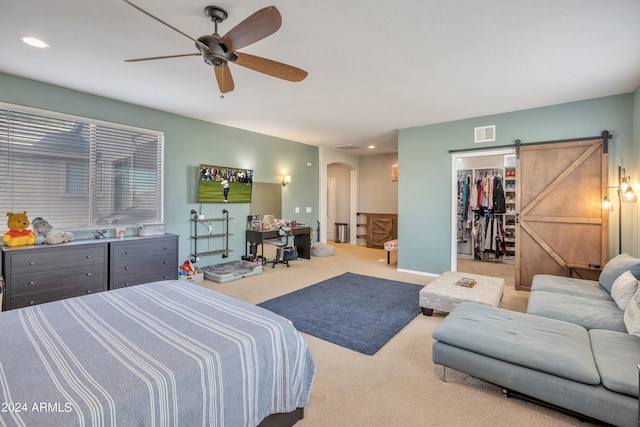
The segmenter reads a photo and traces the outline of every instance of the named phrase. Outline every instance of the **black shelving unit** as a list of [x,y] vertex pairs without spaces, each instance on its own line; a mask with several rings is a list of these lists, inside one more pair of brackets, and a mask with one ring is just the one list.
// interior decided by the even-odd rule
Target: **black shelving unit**
[[[229,247],[229,236],[234,235],[229,233],[229,221],[233,219],[229,217],[229,213],[227,209],[222,209],[223,217],[203,218],[198,218],[198,214],[195,210],[191,210],[193,228],[193,232],[191,236],[193,240],[193,251],[191,254],[191,261],[195,263],[198,257],[216,255],[222,255],[222,258],[227,258],[229,253],[233,251]],[[199,241],[205,241],[209,242],[213,239],[222,239],[224,247],[222,249],[199,251],[198,246]],[[199,234],[199,224],[206,224],[209,230],[208,234]],[[214,224],[222,224],[222,228],[221,232],[213,233]],[[209,243],[206,248],[210,248]]]

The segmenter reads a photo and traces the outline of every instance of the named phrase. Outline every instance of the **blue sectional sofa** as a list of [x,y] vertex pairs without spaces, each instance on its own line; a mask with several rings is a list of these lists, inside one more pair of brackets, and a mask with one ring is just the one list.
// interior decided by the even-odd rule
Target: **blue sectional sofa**
[[[519,394],[573,413],[620,426],[638,426],[640,343],[639,328],[640,316],[635,315],[640,309],[640,291],[637,287],[637,279],[640,275],[640,260],[625,254],[613,259],[605,266],[598,281],[585,280],[549,275],[534,276],[526,314],[474,303],[462,303],[455,308],[434,331],[433,356],[434,363],[455,369],[502,387],[507,391]],[[628,303],[620,308],[622,276],[625,272],[633,274],[632,281],[628,280],[629,274],[625,275],[627,295],[631,286],[635,285]]]

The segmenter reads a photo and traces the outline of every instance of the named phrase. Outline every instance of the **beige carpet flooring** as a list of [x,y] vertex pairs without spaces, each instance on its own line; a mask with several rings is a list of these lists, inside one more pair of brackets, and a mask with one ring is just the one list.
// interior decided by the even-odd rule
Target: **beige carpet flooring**
[[[442,381],[442,366],[434,365],[431,358],[432,332],[446,315],[436,313],[431,317],[419,315],[373,356],[367,356],[305,334],[306,339],[317,363],[317,371],[308,405],[305,410],[305,418],[295,425],[302,427],[371,426],[587,426],[592,425],[560,412],[515,398],[505,398],[500,388],[451,369],[447,369],[446,383]],[[290,269],[284,265],[266,266],[263,274],[222,284],[204,280],[201,285],[250,303],[258,303],[346,272],[351,272],[419,284],[429,283],[431,277],[396,271],[395,254],[391,256],[391,265],[386,265],[386,251],[347,244],[332,244],[336,248],[334,256],[292,261]],[[511,265],[464,260],[459,260],[458,271],[504,277],[507,285],[500,307],[518,311],[526,311],[528,293],[514,290],[513,269]]]

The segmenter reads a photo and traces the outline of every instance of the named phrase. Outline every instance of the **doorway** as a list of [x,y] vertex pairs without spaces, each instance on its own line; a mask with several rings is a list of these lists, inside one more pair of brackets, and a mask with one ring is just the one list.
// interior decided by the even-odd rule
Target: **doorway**
[[[335,182],[335,178],[327,178],[327,224],[330,225],[336,223],[336,205]],[[331,226],[327,226],[326,235],[327,240],[331,240],[335,241],[335,227]]]
[[340,163],[332,163],[327,166],[327,177],[326,181],[327,199],[326,236],[327,240],[335,241],[338,236],[336,234],[336,223],[344,223],[349,224],[352,216],[355,216],[355,212],[352,208],[352,178],[353,172],[352,168],[347,165]]
[[[491,275],[492,271],[500,272],[499,276],[508,275],[512,280],[515,276],[515,248],[517,244],[515,230],[515,150],[511,148],[477,153],[457,153],[452,155],[452,238],[451,271],[465,271],[465,268],[483,272],[478,274]],[[481,205],[473,206],[467,203],[471,196],[469,188],[478,178],[489,179],[499,178],[504,191],[505,201],[505,213],[495,214]],[[463,182],[470,184],[465,193],[461,187]],[[500,236],[500,240],[496,241],[495,236]],[[478,195],[474,192],[474,198]]]

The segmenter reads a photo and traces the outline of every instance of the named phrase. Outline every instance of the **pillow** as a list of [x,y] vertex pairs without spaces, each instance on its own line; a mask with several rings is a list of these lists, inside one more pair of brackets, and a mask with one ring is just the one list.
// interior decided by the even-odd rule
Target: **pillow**
[[640,265],[640,259],[631,257],[629,254],[624,253],[617,256],[607,262],[599,277],[599,284],[610,293],[613,283],[620,275],[626,271],[630,271],[634,266]]
[[629,334],[639,336],[640,338],[640,288],[635,294],[628,304],[626,308],[623,316],[625,325]]
[[614,282],[611,289],[611,296],[621,310],[626,310],[627,305],[638,289],[638,282],[635,277],[630,271],[626,271],[619,276]]

